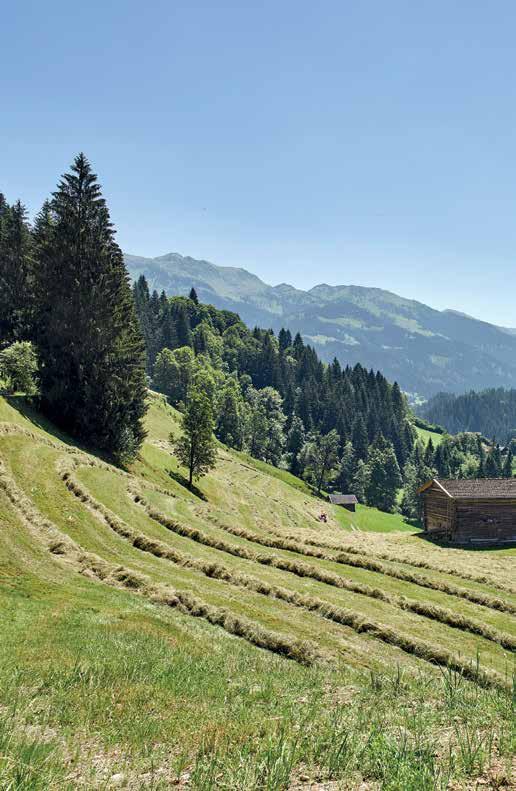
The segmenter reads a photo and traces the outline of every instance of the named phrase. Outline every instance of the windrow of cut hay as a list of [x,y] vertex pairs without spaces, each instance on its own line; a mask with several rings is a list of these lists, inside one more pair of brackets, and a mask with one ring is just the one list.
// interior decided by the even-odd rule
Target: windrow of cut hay
[[[52,522],[43,516],[17,484],[0,457],[0,486],[13,506],[16,513],[34,537],[55,555],[66,555],[66,561],[81,573],[90,572],[97,579],[109,584],[118,584],[138,592],[155,602],[177,607],[185,614],[205,620],[224,629],[229,634],[243,638],[252,644],[304,664],[312,664],[319,655],[316,645],[309,641],[301,641],[292,635],[282,635],[263,628],[249,619],[237,617],[223,609],[215,607],[190,594],[169,589],[162,590],[151,585],[145,577],[121,566],[112,566],[94,553],[86,552]],[[103,463],[89,457],[82,462],[95,465]],[[68,461],[60,463],[62,474],[66,476]]]
[[34,506],[31,500],[17,484],[2,458],[0,456],[0,485],[21,521],[31,534],[49,550],[55,554],[70,555],[79,550],[78,545],[70,538],[61,532],[54,524],[44,517]]
[[[281,587],[271,585],[251,576],[234,572],[222,564],[203,561],[137,532],[110,510],[96,500],[74,476],[70,464],[60,464],[60,474],[67,488],[99,515],[111,529],[131,542],[134,547],[160,558],[164,558],[178,565],[198,571],[208,577],[228,582],[239,587],[244,587],[260,594],[272,597],[312,611],[320,611],[321,600],[299,595]],[[390,594],[361,583],[357,583],[309,565],[301,564],[275,557],[251,554],[244,550],[246,559],[292,573],[299,577],[308,577],[329,585],[373,598],[463,631],[467,631],[491,641],[511,651],[516,650],[516,639],[481,622],[463,616],[441,607]],[[164,527],[165,515],[156,513],[144,506],[148,515]],[[135,496],[138,502],[145,505],[140,497]],[[204,541],[205,546],[207,537],[199,535]],[[185,526],[188,533],[193,529]],[[221,549],[218,541],[216,549]]]
[[[376,599],[454,628],[480,636],[512,651],[516,650],[516,640],[510,635],[499,631],[479,621],[460,615],[441,607],[396,596],[360,583],[356,583],[316,567],[272,556],[260,555],[230,544],[230,554],[303,577],[311,578],[323,583]],[[279,599],[319,614],[326,618],[354,628],[365,621],[362,616],[350,610],[332,606],[317,598],[296,593],[282,587],[272,585],[247,575],[234,573],[222,564],[198,561],[190,556],[167,548],[160,542],[133,533],[133,544],[160,557],[166,557],[174,562],[194,568],[207,576],[223,580],[237,586],[249,588],[259,593]],[[134,500],[144,507],[148,516],[171,531],[209,547],[224,551],[224,542],[204,534],[199,530],[170,519],[146,504],[141,495],[134,495]],[[124,536],[131,530],[127,525],[120,525],[117,531]],[[384,627],[374,623],[376,637]],[[388,642],[392,643],[392,630],[388,630]],[[365,631],[361,626],[357,631]],[[107,517],[112,521],[113,515]]]
[[295,661],[303,665],[312,665],[322,657],[315,643],[307,640],[300,640],[290,635],[283,635],[264,628],[247,618],[235,615],[223,608],[208,604],[198,597],[188,592],[180,591],[167,587],[153,585],[148,578],[123,566],[114,566],[91,554],[84,554],[81,558],[81,573],[90,572],[94,577],[107,584],[124,587],[146,597],[155,604],[168,606],[176,609],[185,615],[206,620],[212,625],[220,627],[229,634],[243,639],[255,646]]
[[[383,642],[399,648],[407,653],[437,665],[454,669],[467,678],[484,686],[505,684],[504,679],[497,673],[482,671],[472,663],[456,657],[450,652],[419,640],[403,636],[395,630],[365,618],[357,612],[330,604],[320,599],[296,593],[280,586],[274,586],[247,575],[233,572],[221,564],[203,562],[137,532],[89,494],[74,476],[70,466],[61,465],[61,476],[69,490],[96,512],[99,518],[120,535],[129,540],[136,548],[192,569],[235,586],[250,589],[257,593],[275,598],[352,629],[358,633],[366,633]],[[233,619],[227,612],[215,608],[214,618],[219,619],[221,612]],[[400,603],[406,610],[411,603],[404,600]],[[147,509],[139,495],[134,498]],[[184,530],[198,532],[184,525]],[[204,605],[200,612],[205,612],[208,605]],[[164,515],[160,515],[163,520],[168,520]],[[387,594],[385,600],[390,601]],[[180,597],[176,590],[175,596]]]
[[[502,592],[516,595],[516,589],[509,584],[505,584],[484,574],[477,574],[461,569],[434,564],[422,559],[401,557],[387,552],[380,552],[376,551],[367,554],[374,560],[384,560],[398,564],[442,573],[464,580],[487,585]],[[309,537],[303,537],[302,541],[303,545],[343,552],[363,556],[363,550],[348,543],[344,544],[330,543]],[[277,536],[289,540],[298,541],[300,536],[284,533],[268,526],[267,530]]]
[[336,554],[325,552],[321,549],[310,547],[299,541],[295,541],[282,537],[261,535],[247,529],[228,525],[215,517],[210,520],[222,530],[237,537],[243,538],[250,542],[270,548],[283,550],[309,557],[333,562],[342,565],[361,568],[414,584],[420,587],[436,590],[452,596],[468,600],[475,604],[487,607],[494,610],[512,614],[516,613],[516,607],[502,599],[480,592],[460,587],[441,580],[434,580],[412,572],[390,567],[363,555],[355,555],[341,551]]

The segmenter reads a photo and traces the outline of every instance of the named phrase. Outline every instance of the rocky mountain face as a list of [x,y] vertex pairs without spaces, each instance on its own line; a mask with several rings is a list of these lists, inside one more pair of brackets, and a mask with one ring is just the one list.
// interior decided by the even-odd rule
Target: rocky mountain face
[[271,286],[244,269],[218,266],[208,262],[171,253],[157,258],[148,258],[126,255],[125,260],[132,279],[144,273],[151,289],[164,290],[170,295],[185,294],[194,286],[201,301],[212,303],[217,307],[238,312],[246,324],[270,327],[277,331],[283,325],[294,333],[299,331],[305,340],[313,345],[322,358],[330,362],[336,356],[343,365],[357,363],[380,370],[391,380],[397,380],[405,391],[412,395],[427,398],[440,391],[456,392],[502,386],[516,387],[516,332],[512,330],[498,327],[455,311],[440,311],[381,289],[352,286],[330,286],[322,283],[305,292],[286,284]]

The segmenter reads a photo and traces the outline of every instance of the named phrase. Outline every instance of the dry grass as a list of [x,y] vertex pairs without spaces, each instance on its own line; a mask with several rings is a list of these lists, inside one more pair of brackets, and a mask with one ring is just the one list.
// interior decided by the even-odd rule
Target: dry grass
[[[487,585],[498,590],[512,594],[516,594],[516,588],[507,583],[505,584],[484,574],[481,575],[452,567],[448,568],[422,559],[403,557],[386,552],[368,551],[368,556],[374,560],[385,560],[390,562],[447,574],[463,580]],[[350,554],[363,555],[363,550],[348,543],[330,543],[309,537],[303,536],[301,540],[303,544],[323,549],[328,549],[336,551],[343,551]],[[276,535],[294,541],[299,541],[299,536],[284,534],[269,526],[269,530]]]
[[366,556],[343,552],[335,554],[321,551],[323,549],[311,548],[302,542],[280,537],[263,536],[247,529],[228,525],[216,519],[211,520],[221,529],[230,534],[260,545],[272,548],[279,549],[314,558],[331,561],[340,564],[372,571],[423,587],[442,592],[498,611],[512,614],[516,613],[516,608],[510,603],[498,598],[481,592],[459,587],[445,581],[431,579],[422,575],[387,566]]

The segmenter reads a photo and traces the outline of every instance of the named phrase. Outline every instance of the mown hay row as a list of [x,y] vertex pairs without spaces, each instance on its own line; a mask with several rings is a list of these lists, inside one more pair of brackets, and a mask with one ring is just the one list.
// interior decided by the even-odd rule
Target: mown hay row
[[[108,584],[119,585],[139,592],[155,602],[178,608],[183,613],[194,617],[203,618],[212,624],[219,626],[230,634],[237,636],[256,646],[291,659],[303,665],[311,665],[319,656],[316,645],[310,641],[301,641],[293,636],[279,634],[261,627],[249,619],[235,616],[223,609],[211,606],[190,594],[169,589],[162,590],[150,585],[146,578],[123,567],[114,567],[95,554],[83,551],[79,545],[63,533],[49,520],[44,517],[19,487],[0,457],[0,488],[5,492],[18,516],[35,537],[42,541],[49,551],[57,555],[66,554],[67,558],[80,573],[90,572],[95,578]],[[62,473],[66,474],[66,465],[62,465]]]
[[66,453],[78,459],[81,459],[82,463],[90,466],[94,466],[113,473],[125,478],[129,478],[134,477],[122,469],[106,462],[79,448],[58,442],[18,424],[6,422],[0,422],[0,435],[7,436],[21,436],[31,440],[37,443]]
[[481,592],[459,587],[442,580],[433,580],[417,573],[389,567],[382,563],[363,556],[357,556],[342,551],[336,556],[335,561],[349,566],[361,568],[379,573],[426,588],[440,591],[449,595],[464,599],[476,604],[498,611],[512,614],[516,614],[516,607],[504,600]]
[[[238,587],[244,587],[260,594],[272,597],[315,614],[326,619],[351,628],[358,633],[366,633],[385,643],[396,646],[405,652],[435,664],[451,668],[459,672],[465,677],[484,686],[504,684],[504,680],[498,674],[481,671],[475,665],[454,656],[450,652],[419,640],[401,635],[395,630],[370,620],[351,610],[330,604],[318,598],[299,594],[279,586],[274,586],[247,575],[233,572],[223,565],[201,561],[138,533],[104,506],[96,501],[74,477],[70,469],[65,467],[61,470],[63,480],[69,489],[84,502],[89,504],[106,523],[119,534],[131,541],[136,548],[173,562],[199,571],[207,576],[225,581]],[[211,622],[224,625],[229,618],[228,630],[234,628],[235,617],[223,610],[203,606],[199,613]],[[464,628],[464,621],[460,627],[454,613],[449,613],[457,628]],[[405,609],[410,609],[411,602],[404,600],[398,604]],[[195,603],[189,614],[196,614],[198,608]],[[185,594],[175,594],[183,604]],[[259,637],[255,635],[252,640],[257,646]],[[139,496],[138,502],[148,508]],[[186,601],[194,601],[189,593]],[[432,608],[432,616],[436,616],[436,608]],[[385,599],[389,602],[392,598],[385,594]],[[165,521],[169,521],[164,515],[160,515]],[[275,651],[281,653],[281,647]]]
[[316,644],[311,641],[297,639],[292,636],[279,635],[271,630],[265,629],[251,620],[236,616],[232,613],[225,609],[209,605],[191,594],[175,591],[172,595],[168,594],[154,596],[153,600],[168,606],[176,607],[186,614],[207,620],[211,624],[219,626],[229,633],[242,638],[254,645],[293,660],[304,665],[311,665],[322,658]]
[[[388,552],[376,552],[367,555],[375,560],[383,560],[408,566],[447,574],[460,579],[488,585],[502,592],[516,594],[516,588],[508,584],[506,585],[485,575],[479,575],[462,570],[439,566],[424,560],[401,558]],[[313,538],[303,538],[301,543],[323,549],[328,549],[339,552],[343,551],[347,553],[363,556],[363,550],[351,545],[340,546],[335,544],[330,544]],[[276,536],[283,537],[294,541],[299,540],[297,536],[285,534],[270,527],[266,528]]]
[[7,497],[18,516],[29,531],[51,551],[55,554],[70,555],[79,549],[73,540],[60,531],[54,524],[44,517],[34,506],[30,499],[16,483],[15,479],[9,472],[5,463],[0,456],[0,487]]
[[[230,634],[243,638],[254,645],[268,650],[294,660],[302,664],[312,664],[317,656],[316,645],[308,641],[301,641],[291,636],[284,636],[263,628],[251,620],[235,616],[225,609],[210,605],[189,593],[169,589],[164,593],[152,593],[151,597],[153,601],[177,608],[186,614],[204,619],[213,624],[221,627]],[[84,503],[104,522],[118,534],[130,541],[135,548],[161,558],[165,558],[179,565],[202,571],[205,575],[230,581],[231,572],[223,567],[218,567],[214,564],[206,564],[135,531],[120,518],[90,495],[74,476],[73,471],[78,465],[62,459],[58,466],[59,474],[69,490]],[[144,578],[120,567],[114,573],[114,579],[127,587],[144,591]],[[252,587],[252,582],[250,577],[248,587]]]
[[81,573],[90,571],[96,578],[107,584],[125,587],[144,596],[154,603],[175,608],[186,615],[203,619],[213,625],[218,626],[231,635],[239,637],[253,645],[293,660],[303,665],[312,665],[322,657],[316,645],[311,641],[298,639],[291,635],[285,635],[266,629],[249,619],[234,615],[225,609],[208,604],[198,597],[187,592],[152,585],[148,578],[122,566],[111,566],[95,556],[86,554],[81,557]]
[[[516,639],[481,622],[461,615],[439,606],[416,601],[384,592],[380,589],[346,579],[337,574],[309,565],[274,556],[253,553],[245,548],[236,546],[204,534],[199,530],[170,519],[148,505],[140,495],[132,493],[134,500],[144,507],[148,516],[163,526],[177,534],[218,550],[232,554],[257,563],[291,573],[299,577],[311,578],[328,585],[380,600],[399,608],[490,640],[511,651],[516,650]],[[289,601],[297,606],[307,607],[308,598],[297,594],[286,597],[284,590],[268,585],[245,575],[235,575],[225,567],[219,564],[206,564],[192,559],[191,566],[210,576],[248,587],[260,593]],[[155,544],[156,554],[162,557],[171,552],[157,542],[150,542]],[[141,541],[149,544],[149,540],[142,536]],[[181,555],[174,550],[172,554]]]
[[[29,499],[17,486],[2,463],[1,473],[2,488],[6,491],[17,512],[23,517],[24,522],[32,525],[38,533],[41,528],[49,549],[58,553],[65,551],[83,572],[90,571],[98,578],[113,584],[119,584],[149,595],[153,592],[148,589],[144,578],[122,567],[110,568],[106,562],[91,553],[84,553],[80,547],[40,514]],[[263,629],[247,619],[237,618],[223,609],[210,606],[188,594],[168,590],[165,594],[153,595],[153,599],[175,606],[181,605],[187,613],[196,617],[203,617],[231,633],[242,637],[255,645],[292,658],[305,664],[312,662],[316,654],[316,648],[313,644],[299,641],[292,637],[288,638]],[[342,608],[333,608],[322,601],[316,604],[316,600],[306,599],[305,607],[320,607],[333,616],[331,620],[344,619],[350,624],[355,623],[356,630],[365,631],[408,652],[439,664],[445,662],[447,666],[453,667],[479,683],[500,685],[501,681],[497,674],[476,673],[468,663],[461,663],[448,653],[398,635],[394,631],[365,620],[353,613],[348,613]],[[70,476],[70,468],[66,464],[61,467],[64,481],[66,475]],[[86,496],[83,491],[80,496]]]
[[259,535],[245,528],[230,526],[213,517],[212,522],[218,527],[228,533],[266,547],[284,550],[310,557],[334,562],[340,564],[372,571],[420,586],[425,588],[432,589],[457,597],[465,599],[488,608],[512,614],[516,613],[516,607],[501,599],[479,592],[463,588],[441,580],[433,580],[418,574],[400,569],[393,568],[364,556],[355,556],[342,551],[335,555],[316,548],[311,548],[298,541],[294,541],[284,538]]

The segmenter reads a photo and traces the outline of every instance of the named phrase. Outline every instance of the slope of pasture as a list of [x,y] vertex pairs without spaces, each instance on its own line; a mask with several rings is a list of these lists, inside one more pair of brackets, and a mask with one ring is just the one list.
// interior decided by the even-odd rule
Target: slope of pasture
[[[0,787],[21,788],[169,787],[173,782],[191,788],[308,788],[312,782],[333,783],[332,788],[441,788],[496,774],[501,783],[510,776],[510,680],[516,633],[516,594],[512,587],[510,551],[464,553],[459,564],[452,552],[428,545],[392,517],[367,509],[357,530],[294,477],[220,446],[217,468],[190,493],[171,450],[170,435],[179,432],[177,414],[160,398],[152,396],[148,419],[148,437],[140,458],[127,473],[74,446],[21,400],[0,403]],[[322,509],[329,515],[327,524],[318,519]]]
[[422,441],[425,446],[427,445],[431,438],[434,448],[441,443],[444,435],[433,431],[416,426],[416,430],[418,438]]

